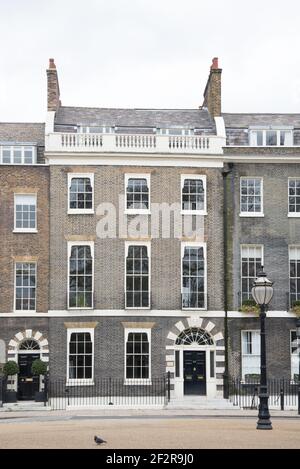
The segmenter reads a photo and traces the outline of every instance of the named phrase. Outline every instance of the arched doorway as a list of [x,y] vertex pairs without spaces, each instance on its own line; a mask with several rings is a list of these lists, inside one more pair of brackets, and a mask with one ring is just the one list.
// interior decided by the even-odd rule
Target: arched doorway
[[39,344],[36,340],[32,339],[26,339],[20,343],[18,351],[18,363],[19,367],[18,382],[18,400],[32,400],[35,396],[35,392],[38,392],[40,387],[40,381],[39,377],[33,375],[31,369],[32,364],[35,359],[40,359],[40,348]]
[[180,399],[193,396],[205,396],[208,398],[214,398],[221,397],[223,393],[224,353],[224,340],[223,333],[217,325],[209,319],[198,317],[184,318],[175,324],[167,335],[166,346],[166,371],[170,372],[171,390],[171,398]]
[[205,330],[195,327],[191,327],[181,332],[177,338],[175,344],[175,355],[182,353],[179,362],[182,361],[183,391],[184,395],[207,395],[207,368],[211,369],[212,365],[209,361],[214,360],[213,354],[206,353],[211,351],[214,344],[212,337]]

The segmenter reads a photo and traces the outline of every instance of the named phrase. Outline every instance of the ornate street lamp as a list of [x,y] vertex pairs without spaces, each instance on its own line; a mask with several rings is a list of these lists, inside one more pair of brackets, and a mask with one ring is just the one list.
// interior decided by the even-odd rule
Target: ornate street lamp
[[297,345],[298,357],[299,361],[298,372],[298,415],[300,415],[300,317],[298,317],[296,324],[296,329]]
[[260,329],[261,347],[260,380],[259,403],[259,412],[258,416],[257,429],[271,430],[272,428],[268,404],[269,395],[268,394],[266,360],[266,344],[265,323],[267,307],[273,296],[273,282],[267,279],[267,276],[262,267],[261,273],[259,271],[258,277],[253,284],[253,287],[251,292],[256,304],[258,304],[260,308]]

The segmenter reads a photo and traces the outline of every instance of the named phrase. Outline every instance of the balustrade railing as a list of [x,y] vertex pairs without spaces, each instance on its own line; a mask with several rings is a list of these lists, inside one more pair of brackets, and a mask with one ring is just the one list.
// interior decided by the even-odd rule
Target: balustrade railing
[[46,135],[46,151],[51,152],[126,152],[159,153],[176,153],[199,154],[203,153],[216,154],[222,154],[225,141],[224,137],[214,136],[176,136],[148,134],[109,134],[65,133],[56,132]]

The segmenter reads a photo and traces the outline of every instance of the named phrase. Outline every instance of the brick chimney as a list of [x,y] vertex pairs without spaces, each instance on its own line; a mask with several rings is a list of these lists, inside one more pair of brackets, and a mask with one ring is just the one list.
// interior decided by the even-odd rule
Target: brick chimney
[[58,76],[55,63],[54,64],[54,59],[50,58],[49,61],[49,66],[47,70],[47,111],[57,111],[61,103],[60,98],[59,100],[60,94]]
[[204,96],[203,107],[207,107],[209,112],[212,117],[216,117],[221,115],[221,79],[222,69],[219,68],[218,62],[218,58],[213,58],[211,67],[210,68],[210,72],[203,96]]

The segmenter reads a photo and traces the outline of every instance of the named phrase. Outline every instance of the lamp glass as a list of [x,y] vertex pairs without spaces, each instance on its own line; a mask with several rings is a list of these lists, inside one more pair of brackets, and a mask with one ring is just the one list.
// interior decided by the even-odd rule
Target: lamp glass
[[265,277],[259,277],[254,283],[253,287],[251,291],[253,297],[256,303],[261,306],[262,305],[268,305],[270,302],[273,296],[273,291],[272,282],[270,281]]

